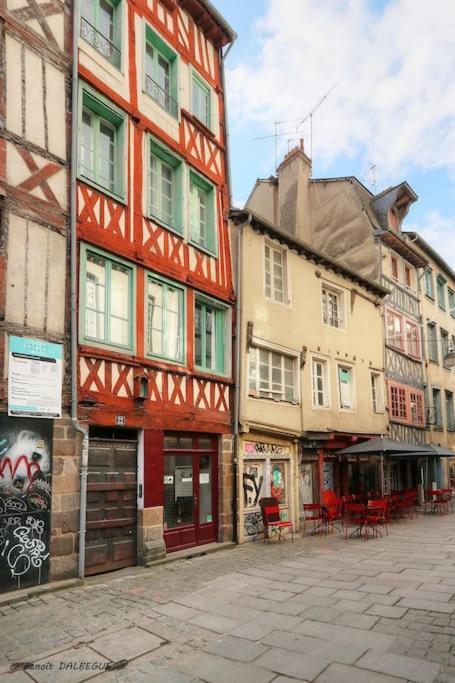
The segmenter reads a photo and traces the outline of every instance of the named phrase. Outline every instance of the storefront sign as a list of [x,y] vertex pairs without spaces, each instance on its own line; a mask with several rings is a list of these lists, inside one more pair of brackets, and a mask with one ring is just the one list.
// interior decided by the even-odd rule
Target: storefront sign
[[9,341],[8,405],[8,416],[20,416],[54,418],[61,418],[62,380],[62,345],[34,339],[10,336]]
[[0,414],[0,591],[18,589],[42,584],[48,582],[51,505],[52,422],[25,418],[12,418]]
[[256,458],[262,456],[266,458],[275,457],[290,457],[291,452],[289,447],[272,443],[256,442],[244,442],[244,457]]

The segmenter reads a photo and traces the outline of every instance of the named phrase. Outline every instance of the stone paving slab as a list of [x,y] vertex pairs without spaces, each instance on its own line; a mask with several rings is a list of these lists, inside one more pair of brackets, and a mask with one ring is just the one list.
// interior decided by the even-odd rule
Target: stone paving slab
[[178,660],[172,663],[171,668],[197,677],[209,683],[238,683],[241,681],[248,683],[269,683],[275,676],[272,671],[268,671],[252,664],[246,664],[233,661],[217,656],[202,652],[200,652]]
[[321,675],[317,677],[315,683],[405,683],[407,679],[394,677],[370,671],[363,670],[358,668],[335,663],[330,665]]
[[439,672],[440,668],[437,664],[423,661],[413,657],[409,657],[388,653],[386,657],[383,654],[375,652],[369,652],[357,662],[357,666],[363,668],[381,673],[382,672],[408,680],[417,683],[433,683]]
[[128,629],[124,629],[95,639],[90,643],[91,648],[112,661],[119,659],[131,659],[153,650],[161,646],[165,641],[155,635],[134,626]]
[[283,674],[300,680],[312,680],[322,671],[327,667],[330,662],[328,659],[320,658],[294,652],[291,656],[287,650],[273,647],[266,653],[255,660],[255,664],[276,673]]
[[325,659],[334,662],[339,662],[348,664],[352,664],[364,654],[367,649],[361,641],[348,643],[342,642],[335,642],[327,643],[327,641],[314,637],[301,635],[282,631],[275,631],[263,640],[263,644],[281,648],[295,652]]
[[[455,683],[455,517],[439,519],[420,518],[391,526],[390,535],[370,542],[345,541],[341,535],[295,538],[293,545],[252,543],[213,555],[146,569],[137,567],[89,579],[84,586],[41,595],[0,607],[0,672],[9,670],[10,664],[19,661],[80,661],[85,657],[101,664],[125,658],[122,667],[95,676],[104,683],[198,683],[205,682],[288,683],[295,680],[323,683],[388,683],[413,680],[412,675],[430,680],[436,670],[435,683]],[[0,678],[0,683],[24,683],[33,679],[22,669]],[[78,683],[93,676],[92,672],[65,671],[65,681]]]

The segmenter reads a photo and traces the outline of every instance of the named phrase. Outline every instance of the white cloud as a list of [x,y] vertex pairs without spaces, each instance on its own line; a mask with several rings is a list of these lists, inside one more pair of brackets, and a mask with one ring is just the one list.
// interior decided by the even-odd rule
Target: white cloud
[[[259,46],[257,56],[228,71],[230,113],[234,127],[248,122],[269,132],[273,121],[303,117],[335,82],[339,84],[313,117],[314,155],[325,165],[341,157],[360,157],[362,164],[372,160],[377,166],[381,183],[411,167],[426,169],[446,168],[450,174],[455,174],[455,90],[453,86],[455,55],[453,40],[455,33],[455,3],[444,0],[393,0],[379,10],[379,4],[367,0],[268,0],[265,15],[252,27]],[[308,125],[294,135],[309,137]]]
[[455,243],[454,234],[455,220],[441,215],[436,211],[431,211],[423,218],[416,222],[405,222],[404,229],[408,231],[417,231],[423,239],[434,248],[449,265],[455,269]]

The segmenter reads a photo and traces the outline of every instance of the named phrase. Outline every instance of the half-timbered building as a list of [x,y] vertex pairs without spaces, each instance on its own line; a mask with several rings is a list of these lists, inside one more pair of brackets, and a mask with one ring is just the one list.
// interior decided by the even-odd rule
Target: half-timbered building
[[159,558],[165,552],[232,538],[232,477],[231,428],[233,289],[227,215],[229,201],[226,124],[223,75],[223,49],[234,41],[233,31],[207,0],[89,0],[82,2],[79,43],[77,228],[79,256],[79,418],[89,424],[88,490],[86,572],[93,573]]
[[76,435],[69,420],[68,321],[66,317],[69,216],[69,172],[71,3],[62,1],[0,0],[0,61],[1,67],[0,108],[0,591],[24,588],[75,575],[77,568],[77,543],[79,496],[79,480]]

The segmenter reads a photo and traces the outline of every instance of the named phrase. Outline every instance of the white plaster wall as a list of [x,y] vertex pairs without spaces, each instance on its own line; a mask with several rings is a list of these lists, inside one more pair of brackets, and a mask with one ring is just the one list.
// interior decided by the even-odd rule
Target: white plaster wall
[[14,214],[9,214],[7,283],[6,302],[6,319],[11,322],[55,333],[64,332],[66,252],[65,238],[58,233]]
[[46,105],[48,128],[48,147],[50,152],[63,159],[66,159],[66,127],[65,114],[66,110],[65,101],[65,78],[63,72],[59,70],[49,63],[46,63],[45,74],[46,72]]
[[27,139],[41,147],[45,147],[44,117],[43,94],[43,79],[42,60],[37,54],[26,48],[25,53],[25,85],[26,93],[25,130]]
[[20,44],[17,40],[6,34],[5,44],[6,50],[6,62],[7,66],[6,73],[6,126],[8,130],[18,135],[22,135],[21,97],[21,48]]

